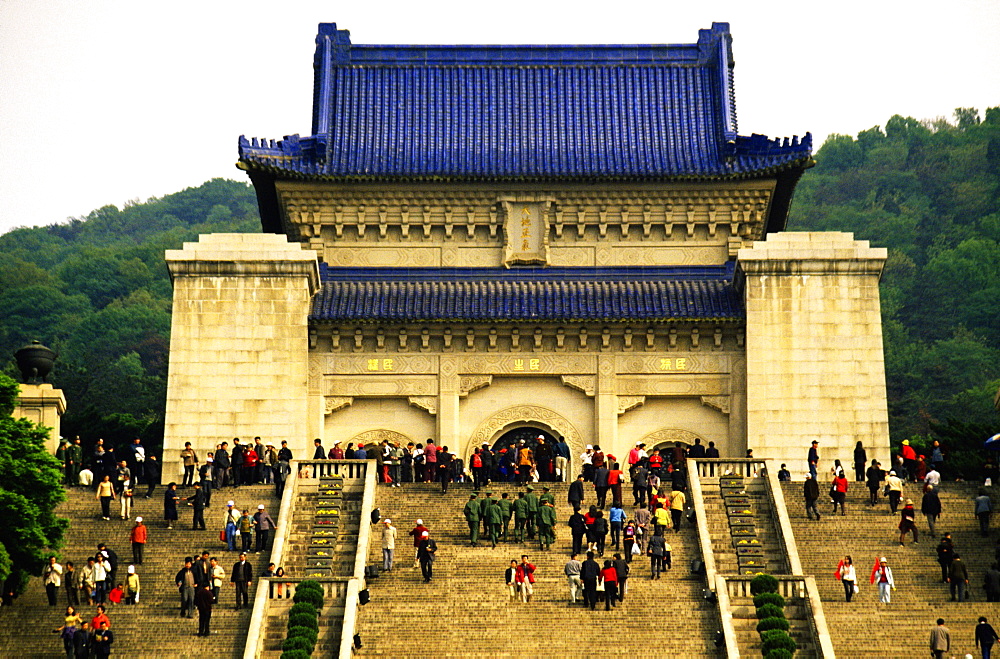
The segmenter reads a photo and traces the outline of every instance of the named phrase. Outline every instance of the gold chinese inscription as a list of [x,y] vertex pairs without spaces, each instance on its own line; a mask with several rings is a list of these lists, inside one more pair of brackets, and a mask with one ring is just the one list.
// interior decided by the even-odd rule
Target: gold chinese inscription
[[505,264],[541,264],[546,262],[546,240],[547,224],[545,208],[545,202],[508,200],[504,202],[505,214],[505,233],[506,237],[505,252]]
[[540,359],[534,358],[529,359],[517,358],[513,360],[512,371],[518,372],[531,371],[538,371],[540,368]]
[[660,358],[658,364],[658,369],[661,371],[682,371],[687,370],[687,358],[678,358],[674,359],[670,358]]
[[384,359],[367,359],[367,371],[393,371],[394,367],[394,360],[390,358]]

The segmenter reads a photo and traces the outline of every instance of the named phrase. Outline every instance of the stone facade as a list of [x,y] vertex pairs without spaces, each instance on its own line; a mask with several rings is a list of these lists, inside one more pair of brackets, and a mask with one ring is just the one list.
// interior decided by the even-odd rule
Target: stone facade
[[785,233],[769,235],[767,239],[739,252],[738,264],[744,278],[747,321],[746,356],[747,440],[756,455],[786,463],[801,476],[807,469],[806,456],[811,440],[818,440],[823,465],[829,466],[836,457],[849,466],[856,441],[861,441],[871,457],[889,465],[889,434],[878,282],[887,256],[886,249],[870,248],[867,241],[854,241],[852,233]]
[[54,389],[52,385],[47,383],[37,384],[31,384],[19,383],[20,391],[12,416],[16,418],[25,418],[39,425],[50,429],[48,440],[46,446],[50,453],[54,454],[57,448],[61,434],[61,416],[65,413],[67,402],[62,390]]
[[179,454],[185,442],[191,442],[201,460],[222,441],[259,435],[278,446],[283,438],[302,453],[307,445],[308,363],[308,315],[311,297],[318,283],[316,254],[279,236],[267,234],[214,234],[201,236],[198,243],[186,243],[182,250],[168,250],[166,259],[174,287],[162,478],[167,483],[182,472]]

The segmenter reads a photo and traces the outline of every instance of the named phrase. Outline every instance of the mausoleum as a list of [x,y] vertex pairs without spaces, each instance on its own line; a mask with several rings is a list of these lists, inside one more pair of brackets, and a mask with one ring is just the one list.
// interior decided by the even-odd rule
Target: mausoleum
[[297,457],[311,457],[312,442],[435,441],[466,458],[475,446],[542,434],[565,437],[576,456],[595,443],[621,458],[639,441],[652,446],[714,442],[724,456],[754,455],[783,461],[802,473],[810,440],[819,439],[821,452],[847,457],[860,439],[873,457],[888,458],[888,431],[878,282],[887,253],[847,234],[784,232],[794,186],[812,162],[810,136],[775,139],[739,131],[735,104],[732,40],[727,23],[715,23],[689,45],[496,46],[357,45],[334,24],[321,24],[315,45],[312,135],[271,140],[239,138],[239,163],[257,190],[263,233],[206,236],[166,255],[175,287],[164,458],[179,470],[177,454],[187,440],[202,454],[221,441],[260,435],[269,444],[287,440]]

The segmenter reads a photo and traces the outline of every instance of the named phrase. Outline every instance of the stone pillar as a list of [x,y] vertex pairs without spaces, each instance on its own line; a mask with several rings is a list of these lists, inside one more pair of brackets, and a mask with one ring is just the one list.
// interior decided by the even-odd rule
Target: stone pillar
[[870,457],[889,464],[889,437],[879,291],[878,283],[888,251],[869,247],[868,241],[854,241],[853,234],[832,232],[814,233],[787,232],[769,235],[766,240],[738,251],[738,266],[744,289],[746,312],[747,445],[759,457],[787,463],[795,478],[800,480],[807,469],[806,457],[811,440],[820,440],[820,473],[828,471],[837,457],[850,473],[855,442],[862,441]]
[[595,442],[600,446],[605,454],[613,454],[623,462],[630,448],[618,446],[618,400],[616,384],[615,363],[615,355],[599,355],[597,359],[598,363],[598,370],[594,400],[594,432]]
[[[463,460],[468,461],[468,454],[472,449],[464,445],[468,439],[461,436],[460,423],[460,378],[458,374],[458,361],[451,357],[442,357],[440,362],[439,383],[439,396],[437,414],[437,436],[434,443],[439,447],[448,446],[450,451],[462,456]],[[427,438],[420,438],[413,441],[422,442]]]
[[163,482],[175,481],[182,471],[179,456],[185,442],[191,442],[200,460],[221,441],[258,436],[277,447],[286,439],[296,458],[312,457],[308,416],[308,314],[319,280],[316,254],[276,234],[213,234],[200,236],[198,243],[185,243],[183,250],[167,250],[166,257],[174,288],[163,461]]
[[56,389],[50,384],[46,383],[38,384],[23,384],[19,384],[20,390],[12,416],[16,418],[25,418],[38,425],[51,428],[46,446],[50,454],[54,454],[58,446],[58,441],[61,434],[61,416],[66,412],[66,400],[62,390]]

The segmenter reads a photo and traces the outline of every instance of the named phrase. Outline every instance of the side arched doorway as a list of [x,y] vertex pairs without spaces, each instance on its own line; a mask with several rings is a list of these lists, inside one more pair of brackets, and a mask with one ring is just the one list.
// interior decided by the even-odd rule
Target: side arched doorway
[[371,444],[380,444],[384,440],[388,440],[390,443],[398,441],[404,448],[412,439],[408,436],[392,430],[384,429],[375,429],[359,433],[348,441],[356,445],[361,443],[367,446]]
[[681,444],[685,449],[689,448],[695,443],[695,439],[700,439],[702,444],[707,446],[704,438],[690,431],[679,429],[673,429],[663,428],[646,435],[640,441],[645,444],[647,453],[651,453],[655,449],[659,449],[661,454],[667,455],[677,444]]

